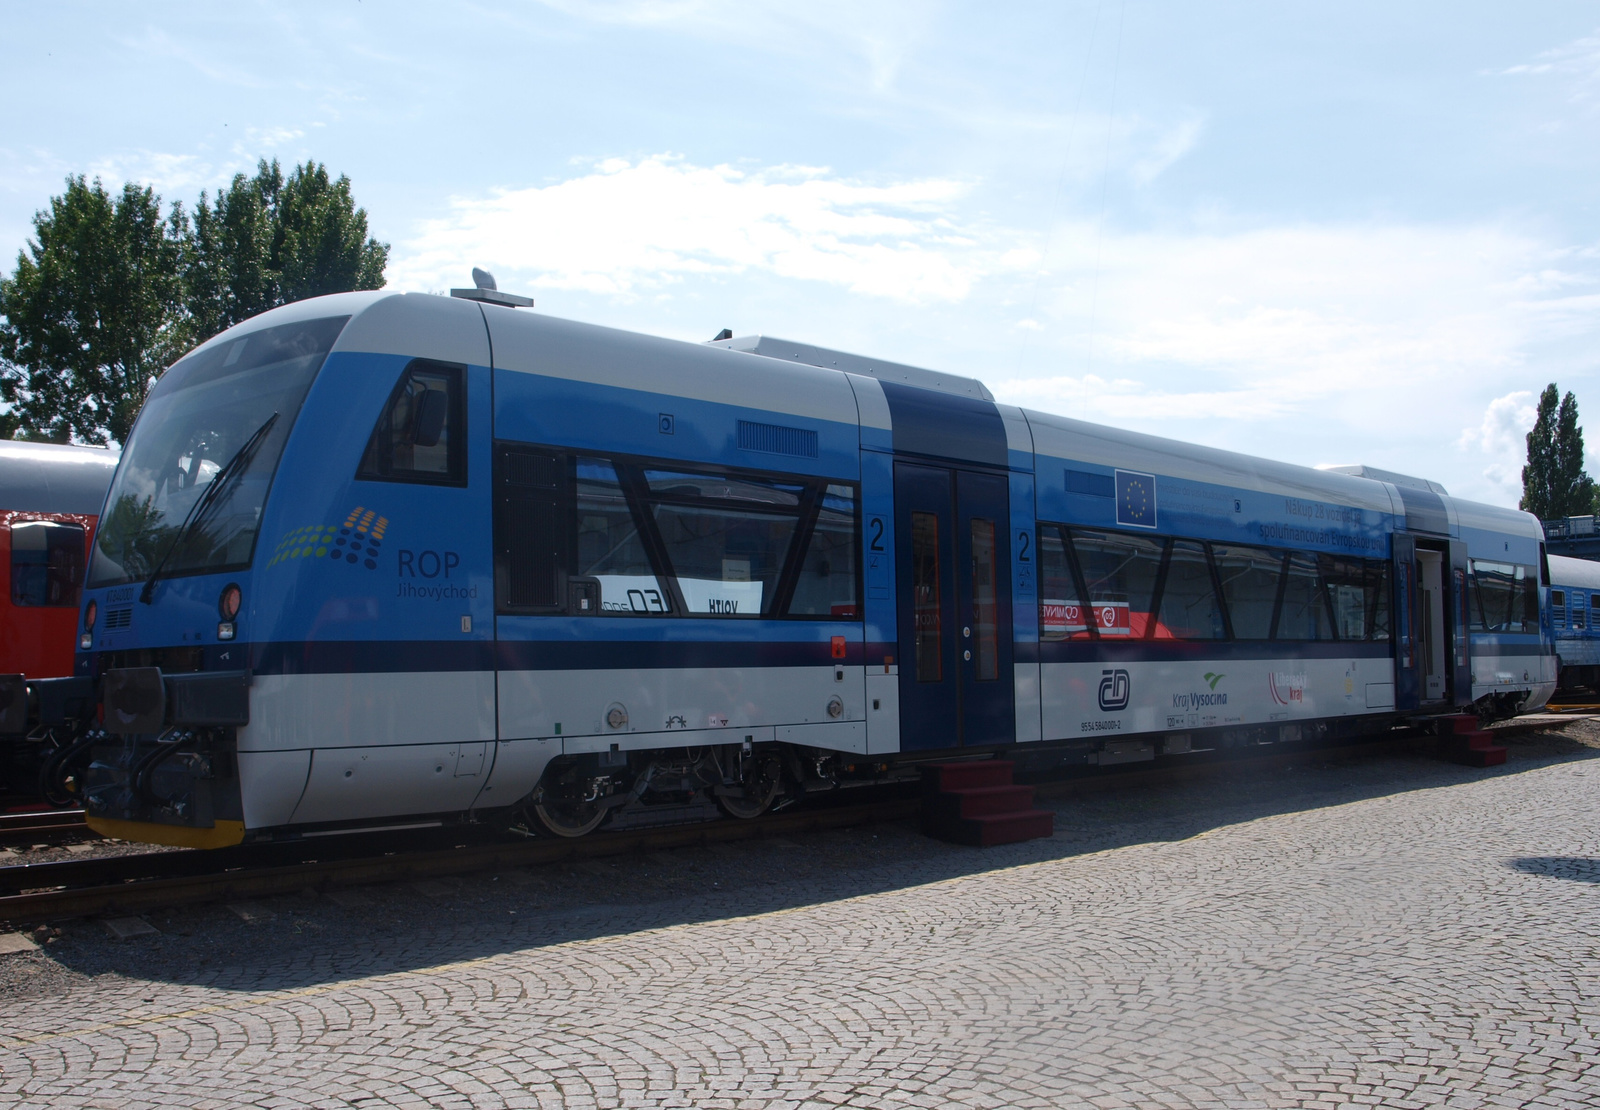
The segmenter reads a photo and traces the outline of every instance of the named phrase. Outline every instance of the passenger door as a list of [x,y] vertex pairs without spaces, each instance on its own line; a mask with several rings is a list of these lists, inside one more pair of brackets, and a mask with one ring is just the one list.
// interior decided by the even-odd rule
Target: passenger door
[[902,463],[896,465],[898,621],[901,737],[904,750],[1010,743],[1015,737],[1008,499],[1006,479],[999,475]]

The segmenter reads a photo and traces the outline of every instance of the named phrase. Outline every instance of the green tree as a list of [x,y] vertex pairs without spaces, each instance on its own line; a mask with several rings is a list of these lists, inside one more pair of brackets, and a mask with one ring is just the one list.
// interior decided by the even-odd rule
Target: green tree
[[91,186],[82,175],[67,178],[67,190],[34,218],[35,236],[27,242],[12,276],[0,282],[0,396],[10,404],[15,433],[33,439],[98,443],[124,440],[151,382],[182,349],[185,340],[179,263],[188,224],[179,208],[163,219],[160,200],[151,189],[129,183],[114,197],[97,179]]
[[254,178],[240,174],[211,202],[203,192],[195,211],[194,231],[184,265],[188,311],[194,323],[195,340],[201,340],[271,307],[325,294],[383,287],[389,247],[369,236],[366,212],[354,203],[348,176],[331,179],[324,165],[309,161],[285,178],[277,161],[260,161]]
[[1522,472],[1524,491],[1520,507],[1546,521],[1594,512],[1596,494],[1595,481],[1585,473],[1583,430],[1578,424],[1578,408],[1574,395],[1569,391],[1561,398],[1555,384],[1551,382],[1541,394],[1535,426],[1527,435],[1527,463]]
[[366,211],[355,206],[348,177],[331,178],[323,165],[310,160],[285,177],[277,163],[262,160],[253,178],[240,174],[212,200],[202,192],[192,222],[179,204],[163,219],[160,199],[149,188],[128,184],[114,197],[96,180],[91,187],[82,176],[67,178],[67,190],[34,218],[35,231],[10,278],[0,280],[0,398],[12,407],[0,416],[0,436],[97,443],[124,441],[152,381],[184,350],[245,319],[282,304],[322,294],[383,287],[389,247],[369,236]]

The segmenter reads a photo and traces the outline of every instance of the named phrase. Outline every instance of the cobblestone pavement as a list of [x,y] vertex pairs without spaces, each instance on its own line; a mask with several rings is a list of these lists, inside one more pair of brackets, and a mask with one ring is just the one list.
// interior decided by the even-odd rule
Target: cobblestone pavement
[[1600,1106],[1600,751],[1551,738],[1517,743],[1507,767],[1480,772],[1406,755],[1264,773],[1223,784],[1139,789],[1063,804],[1055,840],[985,851],[935,844],[896,827],[472,879],[441,887],[377,887],[343,906],[309,893],[231,912],[219,906],[150,916],[163,935],[116,943],[93,922],[64,923],[61,939],[37,953],[0,957],[0,1106],[637,1107]]

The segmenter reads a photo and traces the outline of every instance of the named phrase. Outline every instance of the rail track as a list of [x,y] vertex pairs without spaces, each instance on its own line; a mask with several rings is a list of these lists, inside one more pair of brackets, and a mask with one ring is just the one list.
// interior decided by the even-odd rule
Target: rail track
[[[765,838],[915,818],[921,805],[912,786],[861,789],[864,801],[833,795],[794,809],[743,822],[730,819],[601,832],[579,839],[503,839],[483,826],[405,830],[247,845],[213,851],[154,851],[140,854],[0,867],[0,922],[17,925],[84,915],[139,913],[153,908],[218,901],[255,899],[300,891],[432,878]],[[1432,736],[1419,730],[1399,730],[1376,739],[1285,748],[1222,751],[1182,757],[1169,764],[1137,765],[1033,783],[1039,799],[1061,799],[1126,788],[1205,780],[1238,768],[1271,769],[1309,760],[1345,760],[1426,747]],[[1504,723],[1495,730],[1509,736],[1552,728],[1548,721]]]
[[55,843],[65,840],[83,839],[95,836],[84,822],[82,809],[34,810],[10,813],[0,813],[0,847],[18,844]]

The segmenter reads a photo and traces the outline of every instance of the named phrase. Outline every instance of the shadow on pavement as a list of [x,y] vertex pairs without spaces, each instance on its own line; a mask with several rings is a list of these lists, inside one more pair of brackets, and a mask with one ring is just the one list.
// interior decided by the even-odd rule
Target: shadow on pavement
[[[988,849],[958,847],[923,838],[910,822],[705,848],[696,848],[471,876],[452,881],[357,888],[330,896],[311,891],[243,907],[199,906],[145,914],[161,935],[118,942],[95,921],[65,922],[62,941],[32,958],[44,964],[33,988],[15,978],[0,993],[16,999],[94,988],[94,982],[145,980],[225,990],[288,990],[590,939],[806,906],[1139,844],[1182,840],[1219,827],[1414,791],[1456,786],[1600,756],[1600,727],[1592,733],[1543,733],[1511,739],[1510,763],[1481,771],[1435,760],[1413,743],[1383,754],[1333,761],[1312,752],[1286,769],[1238,767],[1224,777],[1198,782],[1124,786],[1048,805],[1056,811],[1056,835],[1050,839]],[[1583,882],[1600,882],[1600,861],[1531,856],[1510,864],[1520,870]]]
[[1600,860],[1581,857],[1525,857],[1510,861],[1509,867],[1521,872],[1580,882],[1600,884]]

